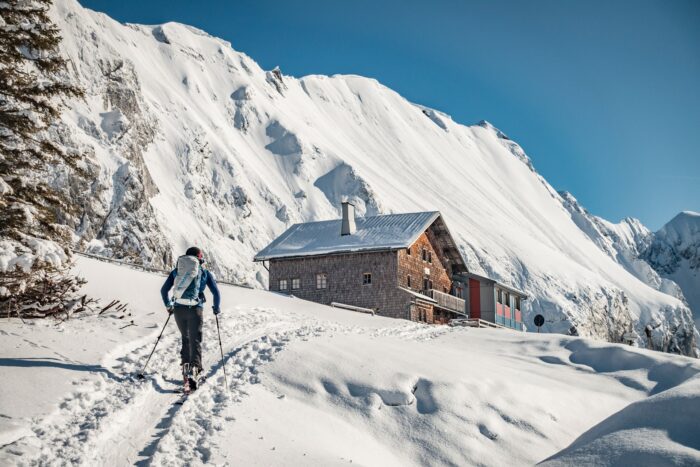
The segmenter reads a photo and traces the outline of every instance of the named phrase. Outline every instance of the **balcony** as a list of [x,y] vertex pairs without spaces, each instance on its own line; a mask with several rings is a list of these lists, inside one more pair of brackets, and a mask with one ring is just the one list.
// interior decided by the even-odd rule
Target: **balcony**
[[433,289],[420,291],[421,293],[432,298],[437,302],[437,306],[444,309],[462,314],[465,314],[465,300],[455,296]]

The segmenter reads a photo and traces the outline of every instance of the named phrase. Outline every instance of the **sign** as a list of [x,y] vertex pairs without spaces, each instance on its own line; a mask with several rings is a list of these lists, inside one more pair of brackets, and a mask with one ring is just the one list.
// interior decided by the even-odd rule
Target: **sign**
[[540,327],[544,324],[545,320],[543,316],[541,314],[537,314],[534,318],[534,323],[536,327],[537,325],[538,331],[539,334]]

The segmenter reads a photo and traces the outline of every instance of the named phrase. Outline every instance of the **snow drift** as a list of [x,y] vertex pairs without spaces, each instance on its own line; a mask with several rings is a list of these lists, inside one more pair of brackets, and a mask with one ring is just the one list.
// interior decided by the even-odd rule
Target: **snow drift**
[[4,320],[1,332],[0,465],[315,465],[532,465],[544,459],[560,464],[695,464],[700,462],[698,417],[700,364],[694,359],[575,337],[499,330],[433,326],[332,308],[275,293],[223,285],[220,321],[228,387],[225,383],[214,320],[208,305],[204,314],[203,361],[208,381],[182,405],[175,405],[179,384],[179,333],[171,319],[149,365],[145,381],[134,379],[151,351],[166,317],[158,291],[166,277],[79,257],[76,270],[89,281],[85,291],[106,303],[115,299],[129,306],[122,312],[111,311],[100,315],[76,315],[67,322]]
[[488,123],[465,127],[440,112],[411,103],[374,80],[356,76],[309,76],[298,79],[285,75],[278,69],[266,72],[244,54],[233,50],[230,44],[189,26],[172,23],[155,26],[124,24],[80,7],[75,0],[56,0],[55,18],[63,33],[62,51],[72,60],[72,76],[86,89],[86,99],[75,103],[64,119],[72,129],[72,143],[91,154],[87,163],[96,178],[89,191],[74,194],[86,213],[75,227],[77,247],[106,256],[129,258],[156,266],[171,266],[173,257],[193,243],[203,247],[215,272],[230,280],[265,286],[267,278],[263,267],[250,264],[253,255],[294,222],[337,218],[341,195],[353,198],[361,215],[440,210],[472,270],[524,290],[533,298],[524,305],[527,322],[535,312],[545,314],[545,331],[579,334],[619,342],[624,334],[635,330],[639,345],[690,355],[696,351],[697,333],[688,307],[679,299],[643,282],[593,242],[565,207],[566,201],[536,171],[522,148]]

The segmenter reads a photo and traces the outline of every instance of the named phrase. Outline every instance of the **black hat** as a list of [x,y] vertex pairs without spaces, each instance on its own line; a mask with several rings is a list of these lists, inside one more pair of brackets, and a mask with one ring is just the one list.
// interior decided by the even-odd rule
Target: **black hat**
[[188,248],[185,254],[186,255],[190,256],[194,256],[198,258],[202,258],[202,252],[200,248],[196,247],[192,247]]

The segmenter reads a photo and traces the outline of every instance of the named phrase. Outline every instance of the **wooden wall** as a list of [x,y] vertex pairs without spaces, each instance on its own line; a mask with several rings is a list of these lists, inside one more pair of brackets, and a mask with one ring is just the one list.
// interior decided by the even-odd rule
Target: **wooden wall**
[[[429,237],[430,231],[423,233],[411,247],[411,253],[409,256],[407,250],[399,250],[398,255],[398,282],[400,286],[409,288],[407,276],[411,275],[411,283],[410,290],[419,291],[423,289],[423,278],[426,277],[424,269],[429,268],[429,273],[427,276],[433,283],[433,289],[450,293],[452,285],[452,281],[450,276],[445,268],[446,259],[436,251],[431,242]],[[432,253],[432,264],[422,260],[421,250],[425,248]]]
[[[270,290],[279,291],[279,279],[288,279],[288,290],[283,292],[290,293],[300,298],[324,304],[336,302],[373,309],[383,316],[409,319],[409,311],[410,295],[397,288],[397,251],[343,254],[291,259],[279,259],[270,261]],[[316,273],[327,273],[327,289],[316,289]],[[291,282],[294,277],[300,278],[302,287],[298,290],[291,290]],[[363,285],[363,273],[372,273],[372,284]]]

